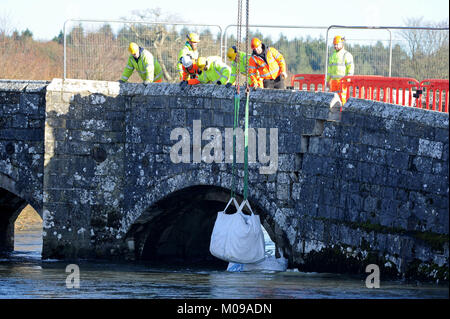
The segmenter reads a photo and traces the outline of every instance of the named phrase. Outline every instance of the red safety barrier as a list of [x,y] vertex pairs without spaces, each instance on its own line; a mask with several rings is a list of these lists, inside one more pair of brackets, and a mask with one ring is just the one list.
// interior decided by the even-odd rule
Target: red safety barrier
[[[371,75],[344,76],[341,81],[341,91],[346,97],[342,99],[345,103],[350,97],[373,100],[406,106],[411,106],[449,113],[449,80],[437,79],[427,79],[420,82],[413,78],[388,77]],[[325,92],[326,87],[323,86],[325,78],[325,74],[296,74],[291,79],[291,85],[293,89],[298,82],[298,89],[303,91],[303,86],[306,85],[306,90],[317,92],[321,86],[321,91]],[[423,100],[422,96],[425,96],[425,103]]]
[[[365,99],[373,100],[402,105],[415,106],[419,105],[420,93],[420,83],[416,80],[412,78],[401,78],[377,76],[366,76],[358,75],[356,76],[347,76],[343,77],[341,82],[342,90],[346,92],[346,100],[348,100],[350,96]],[[417,102],[413,105],[414,98]],[[413,94],[413,88],[415,92]]]
[[314,92],[320,91],[319,90],[319,86],[323,87],[322,88],[322,91],[325,91],[324,83],[325,79],[325,75],[323,74],[295,74],[291,79],[291,85],[294,89],[294,84],[297,83],[299,84],[299,90],[303,90],[303,85],[306,84],[307,88],[306,88],[308,92],[309,90],[310,92],[312,84],[314,87]]
[[[420,86],[422,90],[422,96],[425,96],[425,104],[423,108],[436,111],[449,113],[448,104],[449,106],[449,80],[439,79],[426,79],[420,82]],[[422,107],[424,103],[419,103],[420,107]],[[430,104],[430,99],[432,96],[432,104]],[[422,102],[422,97],[419,101]],[[436,98],[438,94],[438,99]],[[443,98],[444,93],[445,97]]]

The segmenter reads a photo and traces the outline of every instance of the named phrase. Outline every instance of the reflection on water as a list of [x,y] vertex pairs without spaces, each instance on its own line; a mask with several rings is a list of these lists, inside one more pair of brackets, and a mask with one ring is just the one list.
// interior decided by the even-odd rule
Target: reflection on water
[[426,284],[407,284],[399,282],[381,282],[381,289],[365,289],[365,278],[346,276],[334,274],[303,273],[290,270],[283,272],[256,272],[234,273],[219,270],[173,267],[169,265],[156,266],[143,263],[128,263],[79,261],[78,265],[80,269],[80,289],[66,289],[66,267],[68,263],[54,260],[41,261],[40,254],[42,245],[41,230],[30,230],[16,233],[15,247],[16,251],[10,255],[0,259],[0,298],[175,298],[250,298],[289,299],[322,298],[449,298],[448,287]]
[[34,252],[40,257],[42,250],[42,228],[34,228],[15,232],[14,249],[17,252]]

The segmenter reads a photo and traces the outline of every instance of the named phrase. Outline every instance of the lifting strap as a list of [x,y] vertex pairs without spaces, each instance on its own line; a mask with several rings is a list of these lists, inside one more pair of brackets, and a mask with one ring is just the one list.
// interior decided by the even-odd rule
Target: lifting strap
[[245,134],[244,151],[244,201],[247,200],[248,194],[248,128],[249,108],[249,93],[247,90],[246,95],[245,118],[245,131],[244,136]]
[[232,183],[231,198],[235,198],[236,180],[236,136],[235,132],[238,125],[239,117],[240,98],[238,93],[236,92],[234,100],[234,115],[233,136],[233,154],[232,175]]

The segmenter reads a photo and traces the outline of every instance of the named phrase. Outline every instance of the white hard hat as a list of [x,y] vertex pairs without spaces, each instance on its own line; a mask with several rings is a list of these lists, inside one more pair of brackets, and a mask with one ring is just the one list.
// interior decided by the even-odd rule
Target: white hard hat
[[188,55],[184,56],[181,57],[181,62],[184,67],[187,68],[191,67],[193,64],[192,58]]

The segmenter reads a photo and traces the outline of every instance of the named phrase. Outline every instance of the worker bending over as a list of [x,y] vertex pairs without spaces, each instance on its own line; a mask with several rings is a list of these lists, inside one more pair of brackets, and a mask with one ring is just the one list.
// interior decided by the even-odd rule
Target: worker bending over
[[194,79],[198,77],[199,73],[200,73],[197,64],[194,63],[190,55],[186,55],[181,57],[180,61],[182,65],[182,68],[183,72],[181,78],[182,81],[186,81],[190,79]]
[[127,64],[125,67],[120,80],[118,81],[122,83],[127,82],[135,68],[142,79],[144,84],[146,85],[153,82],[162,82],[162,71],[161,67],[156,58],[147,50],[138,46],[136,43],[132,42],[129,45],[128,50],[130,53]]
[[[232,84],[234,84],[239,73],[243,74],[244,76],[248,75],[246,73],[249,60],[252,56],[240,51],[238,55],[237,51],[236,46],[233,46],[228,49],[227,54],[228,59],[231,61],[231,74],[229,82]],[[263,80],[259,76],[258,70],[258,76],[253,77],[259,80],[259,84],[258,82],[255,86],[252,79],[249,75],[247,81],[251,87],[263,87]]]
[[191,79],[187,81],[187,84],[184,80],[182,85],[189,84],[191,85],[200,84],[214,83],[220,85],[226,85],[226,87],[230,87],[232,85],[229,82],[231,72],[231,68],[223,62],[219,56],[210,56],[206,58],[204,57],[199,57],[197,63],[200,73],[197,79]]
[[326,82],[331,92],[337,92],[340,97],[343,105],[346,101],[347,88],[343,87],[341,91],[341,79],[345,76],[349,75],[350,76],[354,74],[354,68],[353,57],[351,53],[344,49],[344,44],[345,38],[340,36],[335,36],[333,42],[334,47],[335,49],[329,60],[327,76]]
[[188,55],[192,58],[194,65],[195,63],[196,65],[199,54],[197,48],[198,44],[200,41],[199,35],[196,33],[189,33],[186,37],[187,39],[183,48],[179,51],[178,55],[178,59],[177,68],[179,74],[179,78],[182,82],[183,78],[183,70],[181,60],[182,57]]
[[251,42],[251,47],[253,50],[252,55],[249,61],[249,71],[252,82],[256,84],[260,87],[261,78],[262,80],[264,88],[285,89],[285,84],[284,80],[287,76],[286,69],[286,64],[283,55],[274,48],[272,47],[268,47],[257,38],[253,38]]

